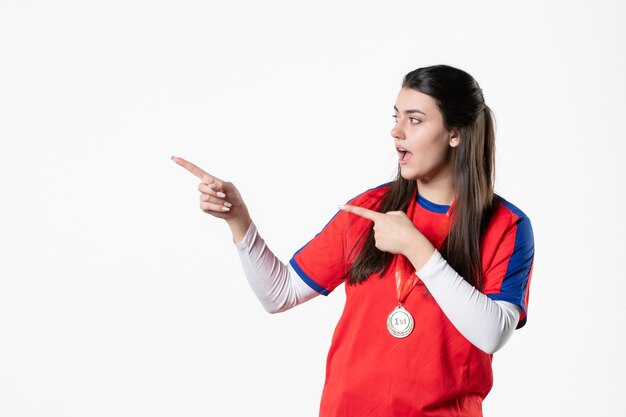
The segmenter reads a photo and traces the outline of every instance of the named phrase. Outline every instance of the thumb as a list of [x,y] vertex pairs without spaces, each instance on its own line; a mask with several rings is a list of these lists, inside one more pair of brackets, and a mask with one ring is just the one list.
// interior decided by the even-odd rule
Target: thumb
[[213,182],[214,186],[213,189],[216,190],[221,190],[225,192],[229,191],[230,189],[230,187],[228,187],[229,183],[225,181],[221,180],[215,177]]
[[221,180],[216,177],[213,177],[206,175],[202,177],[202,182],[210,186],[210,188],[214,189],[215,190],[223,190],[226,184],[225,182]]

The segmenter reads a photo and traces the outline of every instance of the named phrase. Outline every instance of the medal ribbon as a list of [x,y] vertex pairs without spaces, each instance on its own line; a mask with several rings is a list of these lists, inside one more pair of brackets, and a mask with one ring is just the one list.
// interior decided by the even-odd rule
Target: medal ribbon
[[[396,283],[398,300],[399,304],[403,303],[420,279],[415,273],[415,270],[408,260],[404,255],[398,255],[396,260],[395,271]],[[417,195],[417,186],[407,209],[407,215],[412,222],[414,214]],[[448,222],[456,201],[456,197],[448,210]],[[437,249],[440,250],[443,240]]]
[[408,295],[412,290],[417,283],[419,279],[415,274],[411,272],[406,279],[401,278],[405,275],[401,272],[406,269],[407,260],[406,257],[402,256],[397,260],[396,271],[396,281],[398,301],[400,305],[405,301]]
[[[396,285],[397,291],[398,303],[401,304],[405,301],[407,297],[420,279],[412,272],[414,269],[408,260],[404,255],[397,255],[395,270]],[[416,187],[408,206],[407,211],[407,215],[412,222],[413,220],[417,195],[417,187]]]

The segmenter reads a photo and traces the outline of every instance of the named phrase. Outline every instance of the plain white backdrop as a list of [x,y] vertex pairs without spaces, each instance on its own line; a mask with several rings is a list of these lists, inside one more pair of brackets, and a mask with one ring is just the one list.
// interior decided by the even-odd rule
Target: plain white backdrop
[[494,357],[494,386],[484,402],[485,416],[561,416],[617,415],[623,411],[625,352],[624,195],[626,136],[623,129],[626,63],[625,6],[618,1],[434,2],[415,1],[359,2],[56,1],[1,0],[0,11],[0,416],[316,416],[324,379],[326,353],[345,298],[343,287],[283,314],[267,315],[248,287],[226,224],[198,209],[198,180],[169,159],[172,154],[183,157],[239,187],[262,237],[283,262],[314,236],[350,197],[394,178],[397,160],[391,136],[393,106],[404,73],[422,66],[448,63],[474,75],[497,119],[496,191],[530,216],[535,238],[535,259],[527,322]]

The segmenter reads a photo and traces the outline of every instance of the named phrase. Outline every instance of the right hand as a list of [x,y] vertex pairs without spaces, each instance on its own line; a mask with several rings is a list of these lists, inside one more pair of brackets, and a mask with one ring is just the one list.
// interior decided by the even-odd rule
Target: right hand
[[192,173],[202,181],[198,186],[200,193],[200,209],[205,212],[219,218],[224,219],[228,222],[244,217],[248,215],[247,209],[239,192],[232,182],[227,182],[209,174],[194,164],[179,157],[172,156],[172,160]]

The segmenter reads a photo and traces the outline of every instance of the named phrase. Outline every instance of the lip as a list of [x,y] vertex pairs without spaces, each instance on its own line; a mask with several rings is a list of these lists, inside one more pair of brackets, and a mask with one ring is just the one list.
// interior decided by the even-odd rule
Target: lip
[[411,160],[413,155],[412,152],[408,151],[405,152],[410,154],[408,158],[409,159],[403,160],[404,152],[397,151],[398,153],[398,160],[401,165],[405,165],[409,163]]

